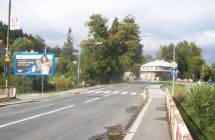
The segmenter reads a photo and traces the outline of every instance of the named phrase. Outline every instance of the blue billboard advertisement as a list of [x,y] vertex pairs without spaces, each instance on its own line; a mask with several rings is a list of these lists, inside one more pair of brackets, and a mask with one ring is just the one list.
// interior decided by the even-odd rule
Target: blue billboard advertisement
[[49,76],[49,75],[53,76],[54,74],[54,63],[55,59],[54,58],[54,54],[49,54],[51,53],[44,54],[46,53],[41,54],[19,53],[21,54],[16,53],[15,55],[14,53],[14,75],[19,76]]

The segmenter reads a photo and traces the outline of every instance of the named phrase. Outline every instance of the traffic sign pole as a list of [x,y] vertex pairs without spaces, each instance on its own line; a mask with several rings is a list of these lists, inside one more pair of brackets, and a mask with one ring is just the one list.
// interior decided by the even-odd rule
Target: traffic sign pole
[[[172,97],[174,97],[175,91],[175,75],[173,72],[172,76],[173,74],[172,88]],[[175,61],[175,46],[174,44],[173,53],[173,58],[172,67],[173,69],[177,67],[177,63]]]

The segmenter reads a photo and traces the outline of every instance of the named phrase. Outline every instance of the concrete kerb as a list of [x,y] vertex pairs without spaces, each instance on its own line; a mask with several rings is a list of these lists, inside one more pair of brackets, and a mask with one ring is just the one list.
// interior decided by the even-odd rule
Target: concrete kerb
[[33,100],[27,100],[23,101],[17,101],[5,103],[0,103],[0,107],[2,107],[12,105],[25,103],[34,102]]
[[191,135],[181,115],[180,114],[179,110],[177,109],[176,104],[175,104],[173,99],[172,98],[169,94],[166,94],[166,104],[168,117],[168,121],[169,125],[172,138],[172,140],[193,140]]

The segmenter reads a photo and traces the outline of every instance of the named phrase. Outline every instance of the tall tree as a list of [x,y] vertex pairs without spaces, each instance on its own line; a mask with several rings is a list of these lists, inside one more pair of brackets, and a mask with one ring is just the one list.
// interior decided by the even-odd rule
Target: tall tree
[[178,67],[180,76],[180,78],[194,78],[194,80],[198,80],[200,77],[201,65],[205,63],[204,62],[202,55],[202,50],[193,42],[183,41],[176,44],[176,45],[172,43],[166,46],[161,46],[161,47],[157,54],[157,58],[166,60],[167,61],[171,62],[173,59],[173,51],[174,45],[176,48],[176,62],[178,63]]
[[142,46],[140,43],[139,30],[139,26],[135,22],[134,18],[130,16],[125,17],[121,22],[116,17],[108,29],[107,23],[107,19],[99,15],[92,15],[87,25],[89,29],[89,38],[81,43],[82,50],[82,69],[84,69],[84,77],[95,81],[101,83],[115,81],[120,80],[123,74],[123,72],[131,70],[136,71],[138,65],[136,64],[141,62],[142,58]]
[[63,47],[60,52],[60,55],[59,55],[57,64],[56,69],[56,73],[62,75],[68,76],[69,73],[74,73],[70,71],[74,71],[74,69],[70,69],[74,67],[75,66],[71,66],[74,65],[73,62],[74,61],[76,60],[76,56],[74,54],[74,49],[73,45],[72,32],[71,28],[69,28],[68,31],[66,40]]
[[203,66],[202,64],[201,74],[202,78],[204,81],[208,81],[210,78],[211,74],[211,70],[209,66],[210,65],[205,64]]
[[64,44],[63,48],[62,48],[60,56],[66,59],[67,60],[71,61],[71,63],[74,59],[74,53],[73,55],[74,52],[73,41],[71,33],[72,35],[72,31],[70,27],[68,30],[66,42]]

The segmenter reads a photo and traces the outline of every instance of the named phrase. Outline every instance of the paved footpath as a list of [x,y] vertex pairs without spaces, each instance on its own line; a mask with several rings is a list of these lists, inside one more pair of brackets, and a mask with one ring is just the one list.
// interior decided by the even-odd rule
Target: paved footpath
[[165,105],[165,93],[160,89],[160,85],[151,85],[153,86],[149,86],[149,97],[150,97],[148,102],[145,106],[143,110],[144,111],[141,111],[143,117],[142,118],[141,122],[140,122],[138,127],[137,130],[133,130],[134,133],[133,134],[131,133],[132,137],[131,135],[129,139],[124,138],[127,140],[132,138],[132,140],[171,140],[170,132],[169,130],[167,118],[167,113]]

